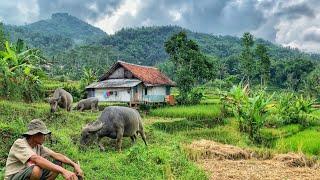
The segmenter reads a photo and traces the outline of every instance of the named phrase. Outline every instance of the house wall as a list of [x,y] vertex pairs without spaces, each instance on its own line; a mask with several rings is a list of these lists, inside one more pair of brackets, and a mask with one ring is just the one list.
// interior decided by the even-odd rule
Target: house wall
[[133,74],[129,71],[128,71],[121,67],[120,67],[114,71],[109,77],[109,79],[122,79],[124,78],[131,79],[133,78]]
[[131,95],[132,99],[131,97],[131,101],[136,102],[142,102],[143,100],[143,94],[144,86],[141,84],[138,85],[132,88]]
[[109,79],[115,79],[124,78],[124,68],[121,67],[117,69],[109,76]]
[[[146,87],[141,84],[140,84],[136,86],[131,88],[125,88],[95,89],[96,90],[91,93],[94,93],[94,97],[98,97],[99,101],[114,102],[164,102],[167,95],[167,93],[166,86]],[[113,93],[108,96],[107,95],[107,91],[109,92],[113,92]],[[145,95],[145,88],[147,88],[147,95]]]
[[[130,102],[131,96],[131,89],[129,88],[118,88],[116,89],[95,89],[95,97],[96,97],[100,100],[98,101],[116,102]],[[111,94],[112,93],[108,93],[111,95],[107,96],[107,91],[110,92],[114,92]]]
[[145,95],[145,87],[143,90],[143,101],[150,102],[163,102],[165,101],[166,93],[166,86],[156,86],[154,87],[146,87],[147,89],[147,95]]

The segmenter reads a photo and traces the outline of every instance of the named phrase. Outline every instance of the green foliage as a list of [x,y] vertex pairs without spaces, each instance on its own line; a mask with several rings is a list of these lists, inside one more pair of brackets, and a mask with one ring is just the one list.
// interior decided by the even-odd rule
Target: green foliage
[[2,22],[0,22],[0,51],[6,50],[5,49],[5,43],[7,40],[7,38],[4,31],[4,26]]
[[270,78],[270,69],[271,63],[268,55],[266,46],[262,44],[258,44],[256,48],[256,54],[258,57],[260,61],[259,64],[259,70],[261,81],[261,86],[266,86]]
[[312,129],[307,129],[296,134],[292,136],[284,138],[280,138],[276,143],[276,149],[283,152],[292,152],[290,151],[301,152],[310,155],[319,155],[320,153],[320,138],[319,140],[320,133],[318,129],[319,128],[310,128]]
[[111,66],[111,65],[117,61],[120,54],[115,48],[108,46],[104,46],[100,45],[96,46],[90,45],[91,46],[85,45],[87,46],[82,46],[76,47],[71,50],[66,51],[62,53],[57,54],[53,60],[52,59],[53,63],[51,71],[51,76],[60,75],[68,75],[71,79],[78,80],[82,77],[83,73],[83,67],[90,69],[95,72],[97,76],[100,76],[108,70]]
[[174,68],[175,70],[174,65],[172,61],[164,61],[166,62],[156,64],[156,66],[161,72],[165,74],[171,79],[176,79],[175,77]]
[[253,77],[255,65],[255,62],[253,58],[253,54],[252,49],[251,49],[254,44],[253,35],[249,34],[251,33],[245,32],[247,33],[244,33],[241,39],[242,40],[243,50],[242,50],[240,55],[241,63],[241,67],[245,80],[249,85],[250,83],[250,79]]
[[275,114],[279,117],[277,117],[279,121],[283,124],[299,124],[305,127],[309,126],[309,122],[311,117],[308,115],[313,111],[312,104],[314,103],[314,99],[313,99],[309,97],[305,97],[302,95],[296,95],[292,93],[282,93],[277,97],[277,102],[275,106]]
[[32,47],[42,49],[48,57],[57,56],[55,55],[64,51],[69,50],[73,48],[77,45],[87,44],[105,37],[107,34],[100,29],[90,25],[83,21],[66,13],[56,13],[51,15],[51,19],[42,20],[31,24],[20,26],[6,26],[5,28],[7,32],[11,35],[10,38],[12,41],[16,41],[18,39],[23,39]]
[[313,70],[307,77],[305,84],[305,89],[306,93],[307,93],[318,100],[319,103],[320,101],[320,66],[319,66]]
[[[216,58],[215,66],[210,66],[208,71],[203,71],[205,75],[204,81],[218,75],[220,80],[226,78],[230,75],[235,76],[237,84],[243,77],[238,75],[244,73],[240,67],[245,67],[239,56],[244,51],[241,38],[229,36],[217,36],[201,33],[195,33],[177,26],[146,27],[136,28],[128,28],[120,30],[116,34],[108,36],[101,31],[73,17],[66,14],[56,14],[51,19],[24,26],[5,26],[5,32],[10,35],[10,39],[24,39],[30,46],[42,49],[52,63],[50,75],[64,75],[73,79],[80,80],[82,67],[87,67],[93,69],[99,76],[105,71],[117,60],[122,59],[128,62],[137,64],[154,66],[165,62],[168,58],[163,44],[173,35],[181,31],[185,31],[188,37],[197,44],[204,55],[211,65],[210,57]],[[300,63],[302,68],[291,68],[290,66],[295,63],[297,59],[301,59],[305,61],[319,62],[320,56],[316,54],[303,53],[296,49],[282,47],[260,39],[255,39],[256,44],[260,44],[264,46],[268,49],[268,55],[271,62],[270,81],[273,85],[283,88],[291,88],[298,90],[304,87],[304,77],[312,70],[304,69],[304,63]],[[247,71],[247,73],[252,73],[252,83],[260,83],[261,79],[255,67],[253,71]],[[176,72],[169,67],[164,72],[172,78],[175,79]],[[302,72],[298,70],[303,68],[301,79],[296,76]],[[202,79],[196,79],[196,82],[203,83]],[[254,52],[250,50],[251,55]],[[266,69],[258,67],[261,70]],[[306,63],[307,67],[311,67]]]
[[192,40],[188,40],[187,36],[185,32],[182,31],[177,34],[173,35],[169,40],[165,42],[165,47],[166,51],[170,56],[170,60],[173,62],[176,73],[176,82],[180,93],[177,99],[178,103],[183,104],[192,104],[199,103],[202,97],[202,95],[198,90],[194,90],[194,92],[191,92],[195,85],[205,81],[211,77],[211,73],[210,69],[214,66],[207,60],[207,58],[200,52],[198,44]]
[[39,77],[44,75],[41,66],[41,64],[45,61],[38,49],[26,49],[22,40],[18,40],[16,44],[10,44],[7,40],[5,43],[5,50],[0,52],[0,96],[10,99],[22,99],[28,102],[31,102],[42,98],[43,96],[42,85]]
[[234,86],[230,91],[228,95],[235,118],[239,120],[239,127],[241,132],[245,132],[249,134],[250,139],[256,142],[260,142],[260,136],[259,131],[264,125],[266,119],[267,113],[267,106],[270,102],[273,96],[268,96],[265,91],[261,91],[256,93],[249,94],[248,85],[244,87],[241,83],[237,86]]
[[81,77],[80,84],[80,90],[81,90],[83,95],[81,96],[85,97],[86,91],[85,87],[91,84],[92,83],[97,81],[97,78],[95,73],[92,69],[88,68],[83,68],[83,76]]
[[299,132],[304,129],[304,127],[298,124],[289,124],[291,125],[286,125],[279,128],[261,128],[259,131],[261,141],[261,145],[262,144],[267,147],[272,147],[275,145],[275,141],[279,139],[279,138],[283,138],[291,136]]

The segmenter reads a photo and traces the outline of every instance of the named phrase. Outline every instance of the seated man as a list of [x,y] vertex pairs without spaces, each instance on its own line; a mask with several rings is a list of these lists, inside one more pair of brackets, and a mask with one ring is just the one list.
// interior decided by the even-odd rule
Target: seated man
[[[29,123],[27,132],[23,134],[24,138],[18,139],[15,141],[10,150],[6,163],[5,180],[23,180],[28,179],[32,180],[37,179],[55,179],[60,173],[65,179],[72,180],[77,180],[79,176],[83,177],[83,173],[79,165],[71,160],[67,157],[59,153],[57,153],[47,148],[42,145],[45,139],[45,135],[52,133],[46,128],[46,126],[42,121],[38,119],[34,119]],[[55,160],[63,163],[68,164],[74,167],[75,173],[69,171],[58,165],[53,163],[45,158],[49,156]]]

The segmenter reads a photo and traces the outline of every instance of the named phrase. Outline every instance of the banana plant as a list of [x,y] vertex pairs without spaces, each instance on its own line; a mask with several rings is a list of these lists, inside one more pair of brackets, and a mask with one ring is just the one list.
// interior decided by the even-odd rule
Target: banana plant
[[266,118],[268,114],[268,106],[273,98],[274,94],[273,93],[270,97],[264,90],[254,94],[249,91],[248,85],[243,86],[241,82],[239,85],[235,86],[230,90],[229,95],[232,109],[235,117],[239,122],[239,128],[241,132],[248,133],[250,139],[254,141],[259,141],[259,129],[264,126]]
[[[2,51],[0,51],[0,87],[3,87],[0,95],[5,96],[18,96],[24,93],[18,92],[21,91],[29,92],[32,91],[32,87],[37,86],[41,83],[38,75],[42,70],[40,64],[46,60],[41,56],[41,52],[36,49],[25,49],[24,45],[22,40],[18,40],[16,44],[10,44],[7,40],[4,45],[5,49]],[[29,96],[29,94],[25,93],[26,96]],[[39,89],[38,87],[33,89]],[[26,99],[30,99],[29,97]]]

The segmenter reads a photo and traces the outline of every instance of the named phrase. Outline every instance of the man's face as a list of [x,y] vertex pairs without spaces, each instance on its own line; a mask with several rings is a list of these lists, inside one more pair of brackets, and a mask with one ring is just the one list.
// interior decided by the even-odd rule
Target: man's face
[[41,133],[37,133],[34,137],[34,138],[35,143],[42,145],[44,143],[45,139],[45,135]]

